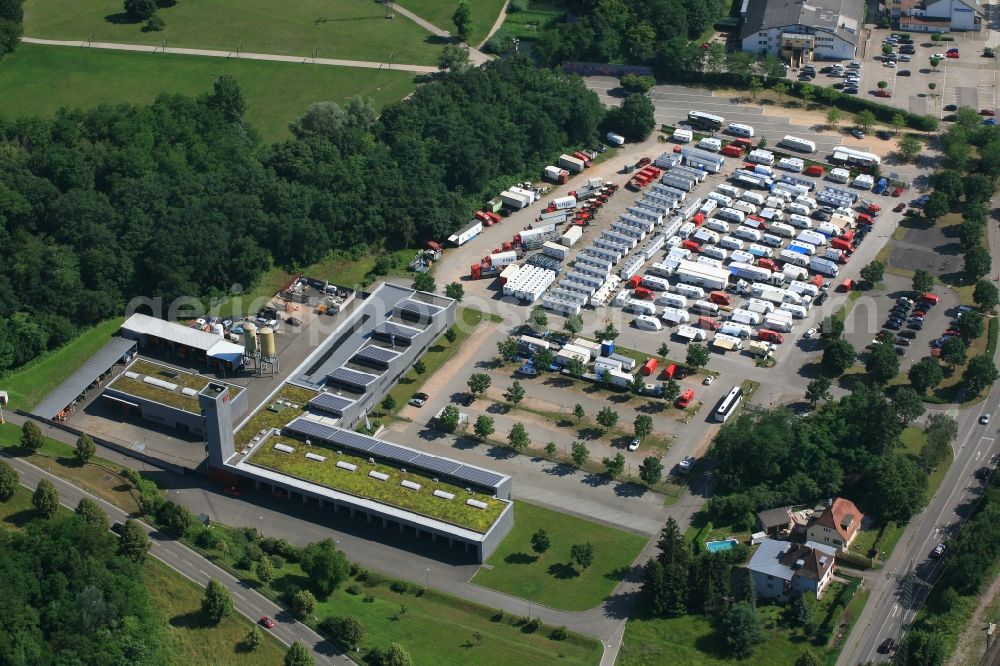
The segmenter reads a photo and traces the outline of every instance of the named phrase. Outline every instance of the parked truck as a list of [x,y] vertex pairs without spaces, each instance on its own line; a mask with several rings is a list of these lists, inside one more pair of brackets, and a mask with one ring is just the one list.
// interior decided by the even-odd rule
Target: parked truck
[[586,165],[584,161],[574,156],[566,154],[562,154],[559,158],[558,163],[559,166],[573,173],[580,173],[585,169]]
[[564,184],[568,182],[569,175],[569,171],[555,166],[546,166],[543,172],[543,176],[545,179],[558,184]]

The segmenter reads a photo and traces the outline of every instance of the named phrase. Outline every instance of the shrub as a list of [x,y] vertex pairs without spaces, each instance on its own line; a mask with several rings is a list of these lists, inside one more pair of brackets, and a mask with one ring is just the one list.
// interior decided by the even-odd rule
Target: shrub
[[351,584],[346,587],[346,592],[352,595],[358,596],[361,592],[361,587],[357,584]]
[[209,529],[202,529],[195,538],[195,544],[199,547],[205,549],[215,549],[222,540],[218,533]]
[[405,582],[396,580],[390,586],[391,590],[400,594],[405,594],[408,590],[408,586]]
[[537,631],[542,625],[541,619],[536,617],[537,618],[532,618],[525,623],[524,629],[530,633]]
[[257,543],[250,543],[245,546],[244,551],[249,558],[255,562],[260,561],[264,555],[263,551]]
[[527,11],[529,7],[529,3],[528,0],[510,0],[508,8],[509,12],[514,13]]
[[551,639],[560,641],[564,640],[568,637],[568,633],[566,627],[563,626],[553,629],[550,635]]
[[505,612],[502,610],[497,610],[497,612],[492,615],[490,619],[494,622],[502,622],[505,618]]
[[500,28],[494,33],[486,43],[483,50],[498,55],[500,55],[509,51],[514,48],[514,37],[506,28]]
[[282,568],[285,564],[285,560],[282,556],[278,555],[270,555],[269,558],[273,567],[276,569]]

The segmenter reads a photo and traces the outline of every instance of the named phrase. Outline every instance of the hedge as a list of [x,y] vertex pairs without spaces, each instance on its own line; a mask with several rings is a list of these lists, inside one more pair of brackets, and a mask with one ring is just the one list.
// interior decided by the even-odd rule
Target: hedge
[[986,356],[990,358],[994,357],[996,351],[998,340],[998,329],[1000,326],[996,317],[991,317],[988,321],[988,341],[986,351]]

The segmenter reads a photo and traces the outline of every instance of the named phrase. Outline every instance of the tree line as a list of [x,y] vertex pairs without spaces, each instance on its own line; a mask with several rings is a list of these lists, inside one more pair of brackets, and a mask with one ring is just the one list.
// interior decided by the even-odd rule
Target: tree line
[[23,33],[23,15],[22,0],[0,0],[0,58],[16,49]]
[[224,75],[200,98],[164,94],[149,105],[104,105],[90,110],[62,109],[53,119],[21,118],[0,124],[0,374],[72,339],[80,328],[120,313],[131,297],[224,296],[253,284],[272,264],[290,268],[315,262],[333,250],[410,246],[428,239],[442,240],[467,221],[484,200],[523,177],[532,176],[566,149],[594,141],[605,111],[578,77],[535,67],[525,58],[511,58],[469,70],[444,74],[377,116],[369,100],[315,104],[291,126],[293,139],[265,146],[245,119],[246,103],[235,79]]

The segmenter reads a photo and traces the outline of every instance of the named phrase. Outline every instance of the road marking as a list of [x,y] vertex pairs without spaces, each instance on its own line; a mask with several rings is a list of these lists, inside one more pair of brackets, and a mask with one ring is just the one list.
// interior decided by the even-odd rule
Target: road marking
[[210,576],[210,575],[202,569],[199,568],[198,571],[202,573],[203,575],[211,577]]
[[246,601],[246,598],[234,591],[233,590],[232,594],[237,597],[245,601]]
[[899,615],[901,609],[898,603],[894,603],[893,605],[893,609],[891,615],[894,618]]

